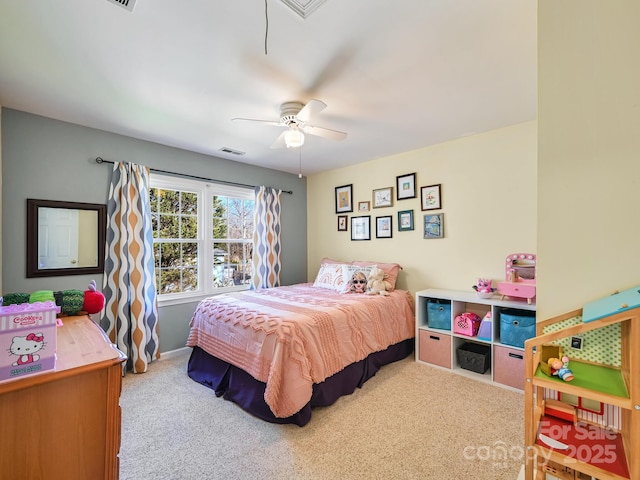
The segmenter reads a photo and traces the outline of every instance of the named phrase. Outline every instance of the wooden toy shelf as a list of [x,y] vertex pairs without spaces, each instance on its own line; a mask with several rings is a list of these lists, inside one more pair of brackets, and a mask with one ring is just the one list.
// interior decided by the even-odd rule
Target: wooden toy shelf
[[[586,475],[601,480],[640,480],[640,356],[636,351],[640,342],[640,308],[635,308],[627,311],[615,312],[593,321],[585,321],[544,334],[545,327],[584,315],[581,309],[537,324],[537,336],[525,342],[525,444],[527,451],[525,462],[525,480],[545,479],[546,466],[550,465],[574,472],[574,476],[561,478],[582,478]],[[570,382],[565,382],[556,377],[546,375],[540,368],[542,346],[557,343],[561,340],[594,332],[605,327],[619,324],[621,365],[605,365],[583,360],[571,360],[570,367],[576,377]],[[602,403],[603,410],[615,420],[610,425],[608,417],[603,415],[604,420],[591,420],[589,414],[572,422],[545,415],[545,397],[556,393]],[[606,423],[600,426],[599,421]]]

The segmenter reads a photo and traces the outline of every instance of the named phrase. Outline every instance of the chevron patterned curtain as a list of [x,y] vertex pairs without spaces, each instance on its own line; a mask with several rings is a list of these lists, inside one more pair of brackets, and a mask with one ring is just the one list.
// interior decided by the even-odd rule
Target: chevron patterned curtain
[[149,193],[149,171],[147,167],[126,163],[114,162],[107,209],[106,252],[103,285],[106,302],[105,312],[100,323],[112,342],[127,355],[127,369],[137,373],[146,372],[149,363],[160,357],[159,350],[158,321],[156,293],[154,277],[154,258]]
[[281,257],[281,243],[280,239],[281,229],[280,217],[281,211],[281,191],[270,187],[261,186],[256,188],[256,196],[254,210],[254,229],[252,258],[253,262],[252,289],[276,287],[280,285]]

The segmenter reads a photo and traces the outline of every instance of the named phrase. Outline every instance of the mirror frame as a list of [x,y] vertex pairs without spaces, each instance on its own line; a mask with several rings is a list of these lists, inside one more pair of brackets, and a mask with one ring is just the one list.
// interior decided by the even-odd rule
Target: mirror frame
[[[102,204],[96,204],[60,201],[32,199],[27,199],[27,242],[26,246],[27,250],[27,278],[60,276],[92,274],[103,274],[105,261],[104,257],[106,236],[106,205]],[[38,269],[38,209],[42,207],[97,211],[98,220],[98,242],[97,246],[98,250],[98,265],[89,267],[67,268]]]

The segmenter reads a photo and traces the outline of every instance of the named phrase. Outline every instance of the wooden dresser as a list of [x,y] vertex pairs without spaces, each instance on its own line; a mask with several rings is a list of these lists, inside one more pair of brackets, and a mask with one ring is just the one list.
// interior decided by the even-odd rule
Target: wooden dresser
[[9,479],[32,480],[63,480],[115,479],[119,477],[119,453],[121,434],[121,414],[119,402],[122,380],[122,364],[127,357],[113,345],[100,327],[87,316],[62,317],[63,326],[58,328],[56,370],[45,373],[36,374],[0,383],[0,477]]

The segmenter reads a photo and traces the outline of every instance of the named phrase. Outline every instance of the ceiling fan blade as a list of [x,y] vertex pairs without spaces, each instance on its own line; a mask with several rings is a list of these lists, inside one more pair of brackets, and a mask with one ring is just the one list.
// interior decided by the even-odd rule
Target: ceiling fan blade
[[285,138],[285,134],[287,133],[287,129],[283,132],[282,132],[271,146],[270,149],[282,148],[286,147]]
[[328,106],[323,102],[319,100],[312,99],[300,110],[296,116],[300,121],[304,122],[308,122],[310,118],[325,109]]
[[267,125],[282,126],[282,123],[278,121],[260,120],[256,119],[240,118],[232,118],[232,121],[236,121],[253,122],[265,124]]
[[347,133],[335,130],[307,125],[303,129],[304,132],[313,135],[318,136],[329,139],[339,141],[343,140],[347,137]]

